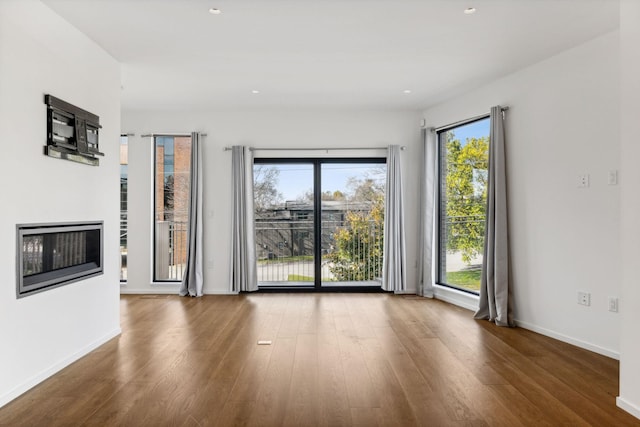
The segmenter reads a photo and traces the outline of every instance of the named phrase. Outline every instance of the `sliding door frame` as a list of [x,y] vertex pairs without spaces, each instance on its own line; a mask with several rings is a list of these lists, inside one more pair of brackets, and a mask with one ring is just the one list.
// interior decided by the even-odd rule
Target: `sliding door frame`
[[313,164],[313,196],[314,210],[313,214],[314,256],[314,286],[259,286],[259,290],[263,292],[307,292],[311,291],[320,292],[383,292],[380,286],[322,286],[322,164],[355,164],[359,163],[386,164],[386,157],[368,157],[364,158],[334,157],[329,158],[319,157],[294,157],[259,157],[254,159],[254,164]]

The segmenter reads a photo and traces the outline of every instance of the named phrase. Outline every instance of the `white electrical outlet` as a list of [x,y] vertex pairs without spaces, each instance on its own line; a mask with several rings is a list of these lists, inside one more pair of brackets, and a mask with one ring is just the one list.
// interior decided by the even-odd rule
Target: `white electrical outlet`
[[577,176],[577,187],[580,188],[588,188],[589,186],[589,174],[582,174]]
[[609,311],[612,312],[618,312],[618,306],[619,302],[617,297],[609,297]]
[[608,173],[608,185],[617,185],[618,181],[618,171],[616,170],[610,170]]
[[578,294],[578,304],[586,306],[590,306],[590,299],[591,295],[587,292],[579,291]]

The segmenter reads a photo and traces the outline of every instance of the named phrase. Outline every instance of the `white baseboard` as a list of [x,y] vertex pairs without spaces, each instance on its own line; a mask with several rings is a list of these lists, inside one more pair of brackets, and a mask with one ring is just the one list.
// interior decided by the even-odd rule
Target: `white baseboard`
[[635,417],[640,419],[640,406],[631,403],[619,396],[616,399],[616,405],[620,408],[629,413]]
[[[517,325],[523,328],[576,346],[614,359],[619,360],[620,356],[618,352],[567,336],[557,332],[543,328],[525,321],[515,320]],[[436,285],[434,288],[434,298],[438,299],[463,308],[473,311],[478,310],[478,297],[469,293],[446,287]]]
[[435,285],[434,288],[434,298],[444,301],[449,303],[475,312],[478,308],[478,296],[451,288],[448,287]]
[[515,319],[517,326],[558,340],[563,342],[568,343],[587,350],[618,360],[620,359],[620,353],[613,350],[604,348],[594,344],[573,338],[563,334],[522,321]]
[[0,407],[5,405],[48,378],[89,353],[122,333],[119,327],[83,348],[28,379],[28,380],[17,386],[5,394],[0,396]]
[[397,295],[414,295],[416,294],[416,290],[414,289],[406,289],[408,290],[400,291],[394,291],[393,293]]

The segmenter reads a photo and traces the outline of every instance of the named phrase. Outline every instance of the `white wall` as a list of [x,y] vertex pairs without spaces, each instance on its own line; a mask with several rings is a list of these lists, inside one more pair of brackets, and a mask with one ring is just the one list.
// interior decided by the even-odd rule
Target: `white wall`
[[[151,138],[141,138],[146,133],[186,133],[198,131],[208,134],[203,143],[204,186],[205,279],[204,292],[209,294],[229,293],[229,262],[231,215],[231,152],[223,150],[225,146],[244,145],[255,147],[384,147],[390,144],[406,145],[407,149],[402,154],[407,216],[407,240],[409,276],[408,285],[411,291],[415,291],[417,251],[417,207],[420,148],[420,113],[416,112],[318,111],[266,111],[222,112],[218,111],[184,112],[123,111],[121,131],[136,133],[135,137],[129,137],[129,222],[128,283],[122,287],[122,292],[147,293],[177,292],[177,285],[151,285],[150,250],[152,210],[152,165],[153,150]],[[345,156],[385,156],[387,151],[364,151],[336,152]],[[311,156],[311,152],[263,152],[256,155],[299,156]],[[315,155],[327,156],[323,151]]]
[[[620,254],[619,242],[620,186],[607,185],[607,171],[620,169],[618,64],[619,56],[618,32],[605,35],[424,112],[428,125],[439,126],[488,112],[492,105],[509,106],[506,122],[510,232],[515,303],[515,317],[520,325],[616,358],[619,352],[620,314],[608,312],[608,296],[620,296]],[[577,305],[578,290],[591,292],[591,307]],[[590,174],[591,186],[585,189],[576,188],[578,174]]]
[[[17,1],[0,2],[0,142],[3,156],[0,177],[2,184],[2,208],[0,212],[0,341],[0,406],[119,333],[118,257],[118,136],[120,128],[120,70],[116,61],[41,3]],[[16,223],[82,221],[104,220],[105,274],[21,299],[16,299],[15,250]],[[48,157],[43,154],[46,137],[46,107],[43,102],[45,93],[49,93],[99,115],[102,126],[100,146],[105,155],[98,168]]]
[[621,113],[621,168],[624,172],[621,178],[621,229],[622,267],[622,299],[621,307],[622,327],[621,331],[620,392],[617,404],[640,419],[640,341],[638,331],[640,323],[640,292],[638,268],[640,264],[640,196],[640,169],[637,164],[640,157],[640,144],[637,139],[640,134],[640,105],[638,101],[640,97],[640,52],[637,48],[640,44],[640,3],[633,1],[622,1],[621,6]]

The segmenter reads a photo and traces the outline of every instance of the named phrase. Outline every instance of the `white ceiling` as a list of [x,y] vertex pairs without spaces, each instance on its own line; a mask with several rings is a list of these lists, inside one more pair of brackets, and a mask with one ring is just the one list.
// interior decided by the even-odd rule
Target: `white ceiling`
[[[454,95],[529,65],[617,28],[619,19],[618,0],[43,0],[55,11],[100,45],[122,64],[122,104],[124,109],[160,109],[315,108],[424,109]],[[464,15],[463,10],[471,5],[478,10],[474,15]],[[210,6],[223,10],[219,16],[208,13]]]

